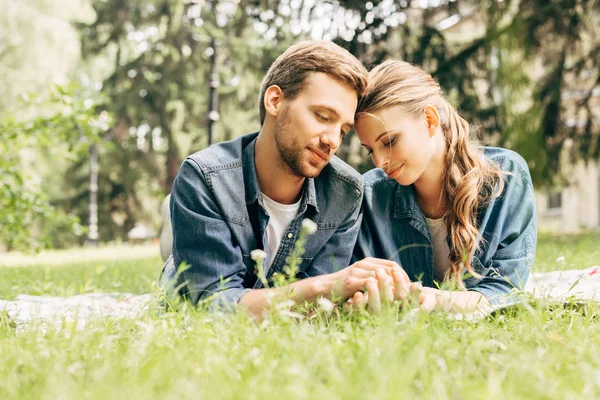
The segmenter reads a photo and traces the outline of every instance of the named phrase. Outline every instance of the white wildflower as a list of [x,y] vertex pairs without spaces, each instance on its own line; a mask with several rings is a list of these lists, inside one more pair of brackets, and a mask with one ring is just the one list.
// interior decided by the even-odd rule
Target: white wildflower
[[287,299],[289,300],[279,302],[276,306],[277,309],[280,310],[290,309],[296,305],[296,304],[297,303],[290,299]]
[[256,262],[261,262],[265,260],[267,255],[266,252],[260,249],[256,249],[251,251],[251,258]]
[[493,339],[489,340],[488,339],[487,343],[490,347],[498,351],[505,351],[507,350],[507,346],[503,342]]
[[565,261],[565,257],[563,256],[561,256],[557,258],[556,261],[556,262],[561,263],[563,263]]
[[332,312],[335,307],[334,303],[330,300],[324,297],[320,297],[317,301],[317,303],[322,309],[324,311],[328,313]]
[[67,367],[67,372],[70,374],[76,374],[80,373],[83,369],[84,368],[84,364],[80,362],[75,362]]
[[261,352],[258,348],[255,347],[251,349],[248,354],[249,358],[253,358],[252,359],[256,358],[260,356]]
[[316,232],[317,230],[317,225],[313,220],[306,218],[302,220],[302,229],[306,231],[308,234],[312,234]]

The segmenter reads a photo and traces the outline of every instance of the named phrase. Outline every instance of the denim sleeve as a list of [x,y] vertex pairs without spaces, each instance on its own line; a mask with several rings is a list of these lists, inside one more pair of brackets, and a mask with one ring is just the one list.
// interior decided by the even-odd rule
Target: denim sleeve
[[[376,220],[378,216],[375,209],[378,205],[374,203],[373,198],[372,188],[365,186],[361,208],[361,213],[362,217],[361,224],[358,231],[352,256],[351,263],[357,262],[368,257],[384,257],[375,250],[375,244],[379,242],[379,238]],[[392,235],[390,234],[388,239],[392,240]],[[382,215],[386,213],[386,211],[382,211]]]
[[493,240],[489,240],[490,244],[495,243],[494,247],[488,250],[489,256],[484,269],[485,275],[478,283],[469,288],[484,295],[492,305],[510,304],[517,301],[517,297],[512,295],[515,289],[522,292],[529,277],[534,260],[537,240],[537,226],[534,191],[528,171],[520,167],[507,177],[505,190],[500,198],[495,200],[490,206],[494,208],[491,214],[495,223],[485,229],[493,232]]
[[362,191],[353,207],[342,224],[337,229],[313,259],[311,265],[306,272],[310,276],[322,275],[335,272],[346,267],[350,264],[353,251],[361,225],[362,219],[361,205],[362,199]]
[[184,293],[193,304],[206,299],[210,300],[210,308],[226,308],[233,309],[241,297],[249,290],[243,287],[243,278],[246,272],[241,250],[235,241],[210,188],[204,174],[197,163],[191,159],[187,159],[182,165],[173,184],[171,203],[171,212],[173,231],[173,255],[175,267],[184,262],[188,265],[180,275],[177,284],[186,288]]

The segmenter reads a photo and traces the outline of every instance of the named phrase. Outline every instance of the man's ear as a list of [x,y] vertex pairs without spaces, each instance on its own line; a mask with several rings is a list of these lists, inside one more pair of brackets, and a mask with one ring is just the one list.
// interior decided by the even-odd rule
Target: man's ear
[[283,91],[280,87],[276,85],[272,85],[266,89],[264,97],[264,105],[266,113],[274,117],[278,115],[280,109],[285,98]]
[[428,131],[431,138],[440,126],[440,117],[438,112],[436,108],[432,105],[428,105],[424,107],[423,112],[427,126]]

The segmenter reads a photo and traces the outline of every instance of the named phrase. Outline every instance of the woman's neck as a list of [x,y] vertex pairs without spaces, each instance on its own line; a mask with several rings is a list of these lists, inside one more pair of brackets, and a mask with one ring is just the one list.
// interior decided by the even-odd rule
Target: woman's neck
[[437,219],[443,217],[447,212],[449,207],[444,191],[445,157],[446,154],[444,142],[432,156],[430,161],[423,173],[414,184],[416,194],[416,198],[422,212],[428,218]]
[[415,188],[417,202],[422,212],[427,218],[436,219],[443,217],[447,213],[448,207],[446,198],[443,194],[443,172],[438,179],[426,179],[421,178],[414,184]]

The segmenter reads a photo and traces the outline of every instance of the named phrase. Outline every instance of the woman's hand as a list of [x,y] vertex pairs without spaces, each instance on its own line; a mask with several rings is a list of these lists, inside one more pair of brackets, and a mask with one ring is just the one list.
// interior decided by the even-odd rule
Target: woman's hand
[[[372,292],[375,286],[378,290],[378,294],[384,297],[386,301],[392,301],[397,296],[405,296],[408,292],[407,287],[411,284],[407,274],[396,262],[388,260],[373,258],[365,258],[338,272],[318,277],[314,280],[311,290],[311,295],[324,296],[334,300],[339,300],[344,301],[353,296],[357,292],[364,292],[370,287]],[[375,302],[375,298],[371,301]]]
[[438,310],[459,313],[468,313],[478,311],[484,312],[491,306],[486,297],[480,293],[473,291],[450,291],[427,287],[421,287],[419,295],[420,304],[422,309],[429,312]]
[[426,287],[421,286],[419,296],[420,307],[425,311],[430,312],[439,309],[442,298],[441,292],[437,289]]
[[[367,310],[374,313],[378,313],[381,309],[382,302],[390,303],[394,300],[404,301],[410,293],[416,293],[421,294],[422,286],[419,282],[410,283],[406,286],[404,281],[398,276],[391,281],[398,283],[390,287],[390,280],[380,274],[376,274],[377,282],[373,281],[368,283],[366,292],[358,291],[344,303],[344,309],[347,311]],[[384,297],[382,293],[389,293]]]

